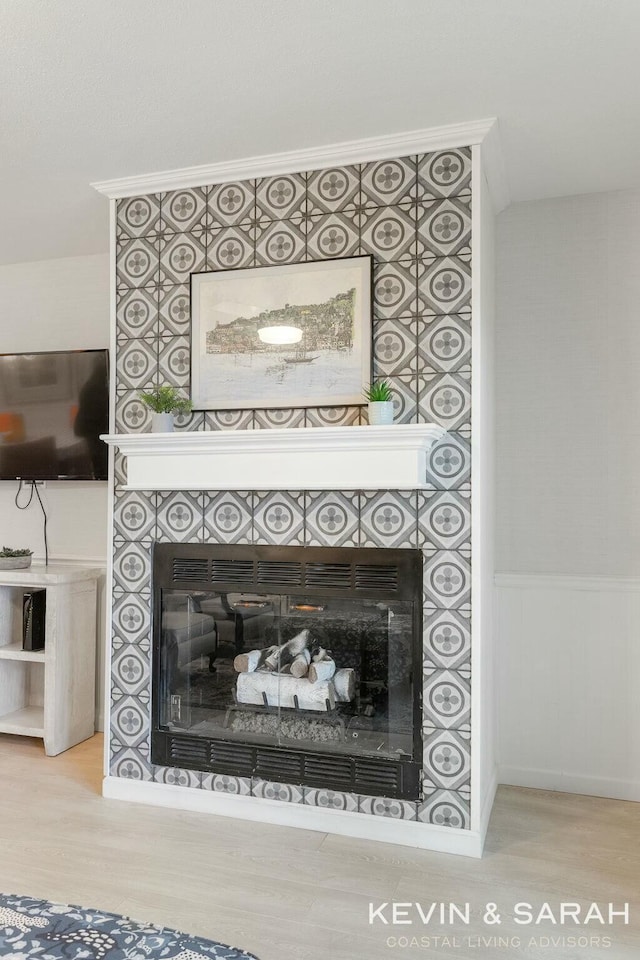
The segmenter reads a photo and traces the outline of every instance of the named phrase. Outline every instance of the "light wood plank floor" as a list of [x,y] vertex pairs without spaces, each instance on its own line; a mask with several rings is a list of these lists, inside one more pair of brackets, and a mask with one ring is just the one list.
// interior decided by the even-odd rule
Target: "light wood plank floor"
[[[102,745],[100,736],[56,758],[45,758],[40,741],[0,736],[0,890],[95,907],[217,939],[250,950],[262,960],[396,960],[428,957],[443,960],[509,957],[634,960],[640,956],[640,804],[505,787],[499,789],[484,859],[479,861],[305,831],[103,800],[100,794]],[[498,902],[505,915],[516,901],[528,901],[538,908],[544,901],[631,902],[631,925],[613,927],[519,927],[506,918],[500,927],[485,927],[481,910],[487,901]],[[368,925],[369,902],[402,901],[472,903],[472,924],[468,927],[389,927]],[[533,936],[612,936],[611,947],[527,945]],[[389,947],[388,936],[427,936],[449,936],[449,945]],[[481,946],[477,936],[520,937],[522,946]]]

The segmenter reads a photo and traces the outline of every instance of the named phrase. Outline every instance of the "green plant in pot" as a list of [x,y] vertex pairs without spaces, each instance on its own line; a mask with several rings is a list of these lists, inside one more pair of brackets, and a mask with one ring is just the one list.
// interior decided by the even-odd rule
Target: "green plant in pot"
[[393,395],[391,386],[387,380],[380,380],[374,382],[365,390],[364,394],[365,398],[368,402],[368,417],[370,425],[376,425],[391,424],[393,420],[394,409],[393,408]]
[[139,398],[152,412],[152,432],[172,432],[174,427],[174,416],[189,413],[192,408],[191,400],[182,397],[177,389],[168,385],[156,386],[150,391],[140,393]]
[[3,546],[0,552],[0,569],[25,569],[31,566],[33,551],[25,548],[15,549]]

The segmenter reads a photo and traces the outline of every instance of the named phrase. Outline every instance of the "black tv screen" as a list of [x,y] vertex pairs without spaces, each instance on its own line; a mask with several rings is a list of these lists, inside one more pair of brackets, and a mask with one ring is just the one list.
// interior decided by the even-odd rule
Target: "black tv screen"
[[0,480],[107,480],[108,449],[98,436],[108,432],[109,412],[108,373],[108,352],[104,350],[73,351],[0,355]]

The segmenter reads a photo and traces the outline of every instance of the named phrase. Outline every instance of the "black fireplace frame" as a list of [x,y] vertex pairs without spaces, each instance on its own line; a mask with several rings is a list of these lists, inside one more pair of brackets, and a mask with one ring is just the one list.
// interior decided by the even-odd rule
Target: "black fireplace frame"
[[[253,778],[359,794],[413,800],[421,799],[422,747],[422,604],[423,558],[419,549],[305,547],[256,545],[182,544],[155,542],[152,548],[153,587],[152,606],[152,710],[151,761],[161,766],[176,767],[216,774]],[[176,733],[163,728],[160,721],[160,661],[162,588],[201,591],[206,590],[251,593],[271,592],[302,593],[306,596],[342,597],[413,602],[412,633],[413,757],[394,759],[315,752],[304,749],[262,745]]]

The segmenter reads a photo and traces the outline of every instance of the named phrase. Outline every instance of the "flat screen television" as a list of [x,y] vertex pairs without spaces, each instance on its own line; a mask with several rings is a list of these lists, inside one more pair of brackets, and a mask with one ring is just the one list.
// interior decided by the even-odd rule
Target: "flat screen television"
[[75,351],[10,354],[0,354],[0,480],[107,480],[108,448],[98,437],[108,431],[109,404],[108,350],[83,350]]

